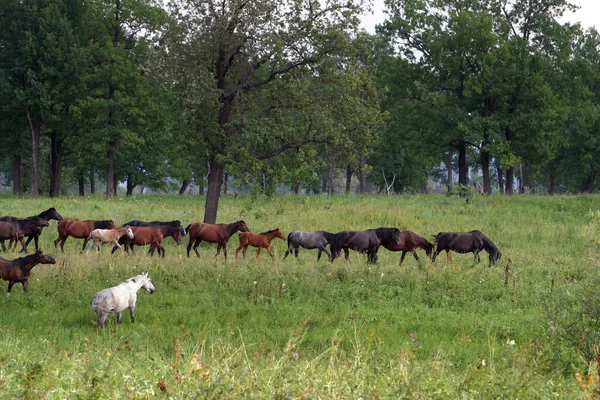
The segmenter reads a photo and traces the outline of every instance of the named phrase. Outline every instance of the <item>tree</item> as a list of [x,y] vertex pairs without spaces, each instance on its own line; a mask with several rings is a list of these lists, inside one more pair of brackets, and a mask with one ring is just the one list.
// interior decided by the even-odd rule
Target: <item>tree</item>
[[[316,0],[274,2],[265,0],[247,1],[240,0],[218,1],[211,0],[204,2],[173,2],[171,6],[180,23],[176,43],[172,47],[173,57],[186,60],[181,65],[194,67],[184,72],[195,76],[212,77],[207,81],[215,85],[206,88],[205,93],[216,93],[211,104],[211,110],[207,116],[195,116],[203,127],[203,139],[207,145],[208,163],[208,192],[206,198],[204,222],[216,222],[220,191],[226,166],[231,160],[232,150],[246,147],[247,142],[238,140],[246,122],[238,111],[253,93],[304,66],[309,66],[340,53],[347,45],[347,31],[356,29],[361,2],[333,0],[324,5]],[[283,151],[298,147],[302,144],[294,140],[279,141],[279,147],[267,154],[275,156]],[[197,103],[192,100],[188,104],[188,114],[194,114],[193,110]],[[197,88],[189,88],[193,93],[198,93]]]

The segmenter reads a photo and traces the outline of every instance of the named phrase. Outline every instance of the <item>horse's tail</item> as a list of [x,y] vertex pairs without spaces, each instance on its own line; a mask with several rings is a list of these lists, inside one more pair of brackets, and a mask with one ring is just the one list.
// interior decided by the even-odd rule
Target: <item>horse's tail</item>
[[191,225],[190,223],[185,229],[186,236],[189,232],[189,229]]

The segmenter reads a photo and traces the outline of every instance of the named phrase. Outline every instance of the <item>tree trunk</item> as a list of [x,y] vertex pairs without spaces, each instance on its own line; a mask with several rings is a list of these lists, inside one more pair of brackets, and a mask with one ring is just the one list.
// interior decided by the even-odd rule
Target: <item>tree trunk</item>
[[84,196],[85,194],[85,184],[84,179],[83,172],[80,172],[78,178],[78,191],[80,196]]
[[482,170],[483,184],[483,192],[486,194],[491,194],[492,192],[490,176],[490,156],[489,152],[485,151],[482,145],[482,149],[480,152],[480,161]]
[[513,194],[514,192],[514,167],[512,166],[508,168],[507,167],[506,174],[505,193],[508,194]]
[[291,188],[292,194],[293,192],[296,196],[297,195],[299,194],[300,186],[301,185],[300,182],[296,182],[292,184],[290,190]]
[[529,189],[529,193],[535,193],[535,188],[534,184],[532,180],[532,173],[531,168],[527,165],[529,164],[525,164],[523,167],[523,174],[524,184],[523,186],[527,185]]
[[95,181],[95,168],[93,167],[91,167],[90,172],[90,192],[93,196],[96,192]]
[[134,184],[133,180],[130,175],[127,175],[126,186],[126,196],[132,196],[133,192],[134,189],[137,185]]
[[361,169],[360,173],[359,174],[359,190],[361,194],[364,194],[368,192],[368,188],[366,178],[366,173]]
[[463,141],[459,141],[457,146],[458,150],[458,161],[459,185],[468,185],[468,170],[466,152],[466,143]]
[[223,194],[226,195],[227,195],[228,191],[228,182],[229,176],[227,172],[224,174],[223,183]]
[[191,182],[191,180],[189,179],[184,179],[182,182],[180,189],[178,193],[180,195],[184,195],[189,186]]
[[325,194],[328,193],[328,178],[327,176],[323,176],[322,178],[321,193]]
[[116,197],[118,193],[117,194],[118,182],[116,170],[116,164],[115,167],[113,178],[113,192],[115,197]]
[[351,181],[353,172],[351,167],[349,164],[346,169],[346,180],[345,193],[348,194],[350,193],[351,185]]
[[218,205],[219,201],[224,169],[223,165],[217,162],[215,158],[211,156],[209,160],[208,189],[206,197],[204,220],[205,223],[216,223],[217,217]]
[[114,187],[114,180],[116,163],[115,156],[115,150],[116,144],[114,141],[110,141],[107,153],[108,162],[106,170],[106,189],[105,193],[107,199],[111,199],[115,196]]
[[18,195],[22,195],[23,191],[21,179],[21,163],[22,165],[21,155],[15,155],[13,159],[13,169],[12,167],[13,173],[13,194]]
[[593,193],[594,188],[596,179],[596,174],[594,171],[590,171],[586,179],[582,185],[581,187],[581,191],[587,193]]
[[503,194],[504,192],[504,185],[503,170],[500,163],[498,159],[496,159],[496,167],[498,179],[498,185],[499,193]]
[[549,195],[553,195],[555,191],[556,177],[552,174],[551,173],[550,178],[548,192]]
[[52,198],[60,196],[60,189],[62,170],[62,154],[63,156],[62,147],[62,140],[56,132],[52,132],[51,137],[51,160],[50,183],[50,187],[49,196]]
[[452,191],[453,181],[453,176],[452,163],[453,153],[452,148],[448,148],[448,155],[446,163],[447,169],[447,191],[450,192]]
[[33,123],[30,116],[29,109],[27,109],[27,115],[30,126],[31,132],[31,157],[30,180],[30,192],[32,196],[37,197],[39,196],[39,163],[40,145],[41,125],[39,122]]

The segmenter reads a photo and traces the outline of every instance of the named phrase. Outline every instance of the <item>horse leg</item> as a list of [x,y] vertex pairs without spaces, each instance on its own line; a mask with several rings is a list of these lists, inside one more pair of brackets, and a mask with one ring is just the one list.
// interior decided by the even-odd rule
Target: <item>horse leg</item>
[[256,258],[258,261],[258,259],[260,255],[261,249],[262,251],[262,246],[259,246],[258,249]]
[[165,251],[163,246],[160,246],[158,249],[159,254],[163,259],[165,256]]
[[189,259],[190,255],[190,251],[192,247],[192,241],[190,237],[190,240],[187,246],[187,256]]
[[452,259],[452,250],[446,250],[447,254],[447,260],[451,261]]
[[405,257],[405,256],[407,252],[408,251],[402,251],[402,253],[399,265],[401,266]]
[[22,282],[24,292],[28,292],[28,280],[26,279],[23,281]]
[[20,251],[26,253],[27,251],[26,249],[29,244],[34,238],[36,239],[35,242],[36,251],[38,250],[37,241],[37,236],[29,236],[27,240],[26,239],[24,246],[23,244],[23,249]]
[[130,308],[130,312],[131,322],[134,323],[135,321],[135,306],[131,306]]
[[200,257],[199,253],[198,253],[197,249],[202,240],[203,239],[197,238],[194,244],[193,248],[198,258]]
[[274,257],[273,253],[270,248],[270,246],[266,247],[266,249],[271,256],[273,261],[274,261]]
[[289,248],[287,249],[283,259],[284,261],[287,257],[292,251],[292,247],[291,245],[287,247]]
[[245,259],[246,254],[248,247],[248,245],[245,245],[243,249],[243,258]]
[[226,246],[227,242],[223,242],[222,247],[224,253],[224,257],[226,261],[227,259],[227,251]]
[[89,242],[90,238],[89,236],[85,238],[83,243],[82,250],[82,251],[85,250],[85,247],[88,242]]
[[345,259],[348,260],[349,260],[349,249],[346,247],[343,248],[345,255]]
[[415,249],[414,249],[411,251],[416,261],[417,260],[418,262],[419,258],[417,254]]
[[122,312],[118,312],[117,315],[117,324],[121,324],[122,320]]
[[55,240],[54,241],[55,250],[57,247],[58,242],[61,240],[60,234],[59,237]]
[[239,244],[241,245],[236,249],[235,257],[237,261],[239,251],[243,248],[243,245]]
[[62,240],[60,245],[62,253],[64,253],[64,245],[67,239],[67,237],[64,237]]
[[6,252],[6,249],[4,240],[1,240],[0,242],[2,249],[3,252]]
[[9,294],[10,293],[15,282],[16,281],[9,281],[8,290]]
[[[19,252],[26,253],[27,253],[26,246],[24,242],[24,239],[25,238],[21,237],[18,239],[22,246],[22,250]],[[15,240],[15,250],[17,246],[17,243]]]
[[215,257],[219,255],[221,250],[221,244],[219,241],[217,244],[217,254],[216,252]]

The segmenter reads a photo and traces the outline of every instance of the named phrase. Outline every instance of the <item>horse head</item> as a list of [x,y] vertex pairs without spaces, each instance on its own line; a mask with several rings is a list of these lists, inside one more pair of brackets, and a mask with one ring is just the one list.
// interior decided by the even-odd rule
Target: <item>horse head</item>
[[46,215],[48,219],[53,219],[59,221],[63,220],[63,217],[57,212],[55,208],[51,207],[42,214],[46,214],[45,217]]
[[39,264],[55,264],[56,260],[51,256],[45,253],[41,250],[37,250],[35,254]]
[[142,273],[143,280],[142,287],[150,293],[154,293],[156,289],[155,288],[153,285],[148,273]]
[[284,233],[278,228],[276,228],[276,237],[280,238],[281,239],[286,240],[286,237]]
[[130,239],[133,239],[134,237],[134,235],[130,227],[126,225],[125,228],[125,232]]
[[250,232],[250,230],[247,226],[244,220],[239,220],[237,221],[236,222],[237,226],[239,231],[244,232]]

